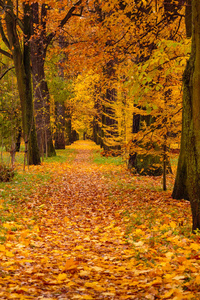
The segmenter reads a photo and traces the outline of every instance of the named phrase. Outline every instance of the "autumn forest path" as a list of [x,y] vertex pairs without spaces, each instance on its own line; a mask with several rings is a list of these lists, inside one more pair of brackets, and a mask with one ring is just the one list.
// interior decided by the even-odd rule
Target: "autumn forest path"
[[35,190],[29,201],[24,203],[24,212],[23,225],[15,235],[11,232],[5,245],[0,245],[1,275],[0,288],[0,299],[18,299],[22,300],[31,299],[61,300],[74,299],[104,299],[108,300],[127,299],[192,299],[193,292],[184,286],[185,271],[189,268],[190,272],[197,273],[200,268],[187,259],[188,251],[199,251],[198,244],[189,241],[178,233],[177,216],[174,212],[174,204],[181,223],[185,222],[189,207],[188,203],[177,203],[170,198],[170,192],[162,193],[147,186],[147,180],[151,186],[156,186],[158,179],[143,179],[141,183],[139,176],[132,178],[121,166],[99,165],[92,162],[94,146],[90,141],[76,143],[76,155],[72,163],[67,162],[59,164],[51,165],[52,176],[48,185]]

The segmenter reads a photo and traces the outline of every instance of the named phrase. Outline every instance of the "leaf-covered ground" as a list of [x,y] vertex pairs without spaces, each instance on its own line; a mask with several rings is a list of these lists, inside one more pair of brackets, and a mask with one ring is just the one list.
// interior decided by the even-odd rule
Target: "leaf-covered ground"
[[[175,201],[170,196],[171,192],[160,192],[161,178],[131,176],[122,165],[95,163],[93,156],[97,148],[92,142],[82,141],[72,146],[76,152],[75,157],[72,150],[71,157],[64,162],[46,163],[39,167],[31,167],[23,178],[31,176],[32,184],[28,192],[24,192],[24,187],[28,184],[24,178],[21,185],[14,182],[1,187],[0,223],[1,227],[0,262],[0,299],[57,299],[61,300],[72,299],[170,299],[178,300],[187,299],[200,299],[200,250],[199,235],[194,236],[190,233],[191,227],[191,216],[189,203],[185,201]],[[43,177],[48,172],[48,179],[42,183]],[[168,180],[173,184],[173,178]]]

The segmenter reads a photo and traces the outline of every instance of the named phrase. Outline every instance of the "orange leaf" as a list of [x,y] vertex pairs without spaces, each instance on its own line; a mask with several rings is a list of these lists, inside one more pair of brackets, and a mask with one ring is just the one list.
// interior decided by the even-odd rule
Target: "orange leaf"
[[64,271],[75,269],[76,269],[79,263],[72,258],[71,258],[67,260],[65,264],[65,266],[63,270]]

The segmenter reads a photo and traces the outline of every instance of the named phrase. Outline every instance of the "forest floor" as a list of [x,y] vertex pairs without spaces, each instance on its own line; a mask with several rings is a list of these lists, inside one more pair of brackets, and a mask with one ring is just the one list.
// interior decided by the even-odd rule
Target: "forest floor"
[[[200,234],[191,235],[191,217],[190,206],[187,201],[176,201],[171,198],[171,191],[164,192],[160,190],[161,178],[133,176],[121,165],[95,163],[94,156],[98,149],[91,141],[80,141],[71,146],[70,157],[64,162],[44,163],[40,166],[31,166],[25,175],[21,174],[21,183],[16,181],[0,185],[0,217],[1,228],[0,259],[0,299],[44,299],[48,300],[85,299],[172,299],[176,300],[189,299],[200,299]],[[48,173],[48,179],[44,183],[42,175]],[[170,176],[169,184],[173,184],[174,177]],[[29,192],[24,190],[29,184]]]

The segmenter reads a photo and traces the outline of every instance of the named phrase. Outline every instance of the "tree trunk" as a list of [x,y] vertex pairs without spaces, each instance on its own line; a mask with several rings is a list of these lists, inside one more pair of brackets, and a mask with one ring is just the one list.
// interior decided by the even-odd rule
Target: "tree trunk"
[[186,112],[190,121],[190,125],[188,128],[188,139],[186,151],[188,164],[187,162],[188,184],[188,193],[192,211],[193,221],[193,231],[200,228],[200,117],[199,119],[200,113],[200,50],[199,52],[200,46],[200,0],[193,0],[192,3],[193,20],[192,43],[192,50],[190,59],[189,63],[190,69],[190,81],[188,81],[190,90],[190,95],[186,94],[185,96],[190,103],[190,110]]
[[[50,99],[48,87],[45,76],[44,68],[44,64],[46,56],[45,42],[46,34],[46,22],[47,6],[43,3],[41,10],[41,22],[39,16],[39,6],[37,2],[32,5],[32,28],[31,51],[32,70],[33,76],[34,100],[34,105],[36,117],[36,124],[38,143],[41,155],[44,152],[48,156],[52,156],[56,155],[56,153],[53,144],[51,128],[50,121]],[[42,26],[42,30],[39,36],[34,32],[40,28],[36,28],[40,25]]]
[[[138,144],[136,139],[135,141],[134,139],[129,156],[128,167],[131,171],[138,173],[142,175],[157,176],[161,176],[163,173],[164,168],[163,170],[164,165],[161,161],[162,159],[162,155],[160,154],[161,150],[156,143],[152,144],[153,145],[145,144]],[[141,125],[144,121],[148,127],[149,126],[155,121],[151,115],[141,115],[133,113],[133,120],[132,133],[136,133],[143,129],[141,129]],[[137,153],[134,149],[134,145],[135,143],[143,149],[148,149],[149,147],[154,149],[155,155],[149,154],[148,153],[142,154]],[[165,157],[165,165],[167,173],[172,173],[171,168],[169,160]]]
[[[64,103],[64,99],[60,99],[60,103],[59,101],[55,101],[55,125],[56,129],[55,136],[55,148],[58,149],[65,149],[65,143],[69,144],[69,141],[71,133],[71,128],[71,123],[66,124],[70,126],[68,128],[68,130],[70,128],[70,133],[69,135],[69,130],[67,131],[68,137],[67,135],[67,140],[65,140],[65,136],[66,122],[65,118],[66,114],[65,111],[66,111]],[[59,66],[59,76],[63,82],[66,80],[64,74],[63,64],[65,64],[67,60],[67,55],[62,55],[64,56],[60,59]],[[65,40],[63,36],[59,36],[59,46],[62,53],[62,49],[66,48],[68,46],[68,42]],[[70,107],[67,107],[69,118],[70,116]]]
[[186,32],[187,37],[190,38],[192,35],[192,0],[186,0],[185,18]]
[[55,142],[55,148],[58,149],[65,149],[65,108],[64,104],[57,102],[55,103],[56,107],[56,125]]
[[[188,194],[188,199],[190,200],[193,220],[193,231],[200,228],[200,117],[199,119],[200,111],[200,38],[200,0],[193,0],[192,5],[192,18],[193,22],[192,33],[192,48],[190,58],[187,64],[184,74],[183,107],[183,127],[181,145],[181,152],[184,157],[185,164],[184,168],[186,172],[186,179],[184,183]],[[177,173],[177,177],[181,171],[180,166],[182,166],[180,157]]]
[[22,130],[20,126],[17,133],[15,148],[17,153],[18,152],[20,151],[21,138],[22,136]]
[[8,6],[5,19],[7,31],[10,47],[12,51],[13,59],[16,73],[18,88],[21,105],[22,113],[23,135],[26,144],[28,144],[28,164],[40,164],[40,159],[39,152],[36,135],[35,124],[33,109],[32,89],[31,78],[30,55],[30,46],[29,42],[30,34],[30,10],[29,5],[24,4],[24,34],[25,38],[24,43],[24,51],[23,55],[21,49],[16,26],[16,19],[13,10],[13,4],[11,0],[9,0],[7,4]]
[[95,86],[94,101],[94,109],[96,110],[96,114],[93,119],[93,141],[98,145],[102,144],[101,143],[102,137],[102,129],[100,125],[99,126],[102,112],[102,105],[99,97],[96,97],[96,95],[100,95],[101,88],[100,90],[99,84]]
[[72,136],[71,138],[72,133],[72,129],[71,116],[70,108],[67,108],[67,112],[65,118],[65,134],[66,132],[65,143],[66,145],[70,145],[73,142],[71,142],[72,140]]
[[[182,199],[189,200],[189,197],[187,187],[187,180],[188,176],[187,171],[187,160],[186,151],[188,131],[189,126],[191,121],[189,116],[191,109],[190,99],[191,97],[191,91],[190,82],[194,66],[193,65],[193,58],[191,57],[187,65],[183,75],[183,89],[184,93],[183,100],[182,126],[181,146],[175,182],[172,195],[173,199]],[[192,31],[192,7],[191,0],[187,0],[185,16],[185,21],[187,37],[191,37]]]
[[106,88],[106,93],[104,97],[104,104],[102,104],[102,145],[104,149],[104,150],[108,151],[113,150],[121,148],[120,147],[114,140],[114,138],[118,136],[118,123],[116,119],[115,112],[115,111],[112,107],[112,106],[116,101],[117,97],[117,93],[116,89],[112,87],[113,84],[116,78],[115,73],[115,68],[116,62],[114,58],[109,61],[108,61],[104,69],[104,74],[106,82],[110,85]]

